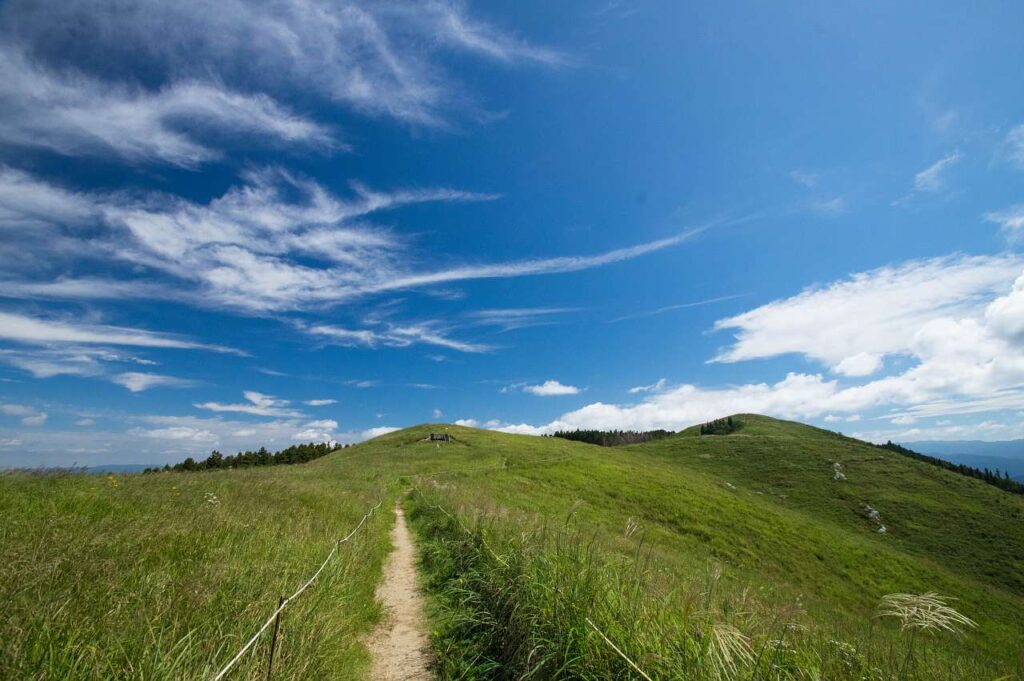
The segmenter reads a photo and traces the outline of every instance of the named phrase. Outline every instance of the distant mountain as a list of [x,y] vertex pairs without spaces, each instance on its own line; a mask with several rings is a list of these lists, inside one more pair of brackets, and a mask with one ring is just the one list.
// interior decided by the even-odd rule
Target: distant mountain
[[86,467],[83,470],[88,473],[140,473],[147,468],[156,467],[161,467],[154,464],[110,464],[106,465],[101,465]]
[[903,442],[902,445],[915,451],[981,469],[1007,471],[1013,479],[1024,481],[1024,440],[998,441],[982,441],[967,440],[963,441],[931,441]]

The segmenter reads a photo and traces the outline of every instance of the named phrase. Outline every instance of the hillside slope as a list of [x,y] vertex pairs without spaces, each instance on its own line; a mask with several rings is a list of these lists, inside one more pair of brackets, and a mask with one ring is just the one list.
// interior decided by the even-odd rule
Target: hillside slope
[[[272,611],[279,594],[290,593],[316,569],[331,546],[378,499],[383,509],[325,570],[318,583],[286,611],[274,678],[366,678],[368,661],[360,641],[380,615],[372,594],[386,550],[391,506],[402,493],[424,550],[441,677],[502,678],[517,675],[518,653],[507,648],[518,631],[534,665],[558,662],[533,677],[629,678],[634,672],[593,630],[572,628],[589,617],[657,678],[704,678],[698,652],[664,642],[692,640],[705,647],[734,627],[773,675],[743,678],[1017,678],[1024,670],[1024,500],[983,484],[824,430],[742,414],[743,427],[731,435],[684,434],[624,448],[605,448],[554,438],[518,436],[451,426],[425,425],[392,433],[299,467],[126,476],[8,474],[0,477],[0,511],[7,519],[0,544],[0,594],[9,610],[1,625],[0,678],[203,678],[221,666]],[[905,663],[907,639],[894,621],[876,618],[880,598],[888,593],[937,591],[979,624],[963,635],[923,635],[913,644],[925,652],[916,668]],[[240,663],[237,679],[264,675],[267,649],[264,642]],[[703,635],[692,619],[700,604],[720,616]],[[455,439],[447,444],[423,441],[427,434],[445,428]],[[864,505],[877,509],[887,530],[882,535]],[[612,608],[628,592],[631,611]],[[516,629],[515,614],[530,614],[529,623]],[[836,461],[847,479],[834,479]]]
[[[828,431],[753,415],[739,415],[744,428],[728,436],[701,436],[694,429],[668,439],[618,449],[459,430],[458,438],[472,450],[513,453],[521,446],[571,453],[573,458],[534,467],[513,467],[478,477],[454,476],[433,497],[470,515],[486,514],[491,537],[499,537],[503,526],[515,533],[539,524],[557,523],[571,513],[574,526],[597,538],[603,553],[628,557],[638,551],[638,536],[656,571],[649,588],[666,592],[704,579],[710,562],[722,569],[724,590],[756,596],[758,610],[781,612],[797,606],[807,614],[803,622],[828,640],[860,640],[880,657],[905,645],[890,625],[875,618],[881,597],[894,592],[936,592],[955,599],[956,607],[977,620],[979,627],[962,639],[934,640],[938,655],[924,678],[980,678],[1024,671],[1020,641],[1024,628],[1024,504],[1021,499],[986,485]],[[866,507],[877,509],[887,530],[882,534]],[[834,464],[838,462],[846,480],[835,480]],[[642,527],[641,534],[630,534],[629,525]]]

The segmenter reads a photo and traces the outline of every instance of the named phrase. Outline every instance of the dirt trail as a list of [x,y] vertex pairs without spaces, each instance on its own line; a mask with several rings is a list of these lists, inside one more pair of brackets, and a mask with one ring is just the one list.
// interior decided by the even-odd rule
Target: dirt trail
[[415,559],[415,548],[400,505],[395,506],[396,521],[391,535],[394,549],[385,564],[382,581],[375,594],[387,610],[386,619],[377,627],[367,644],[372,657],[371,680],[376,681],[427,681],[433,678],[429,671],[430,661],[429,641],[423,612],[424,602],[418,587]]

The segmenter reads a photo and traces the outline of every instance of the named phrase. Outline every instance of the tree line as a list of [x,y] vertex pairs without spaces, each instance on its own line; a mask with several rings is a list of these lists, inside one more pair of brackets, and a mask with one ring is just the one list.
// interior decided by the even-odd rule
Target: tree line
[[962,464],[958,464],[942,459],[914,451],[888,440],[885,444],[875,446],[880,448],[890,450],[962,475],[978,479],[1012,493],[1024,495],[1024,484],[1011,478],[1008,472],[1000,472],[998,468],[993,472],[988,468],[980,469]]
[[301,464],[317,459],[348,446],[335,443],[311,443],[293,445],[271,454],[264,446],[256,451],[246,451],[227,456],[215,450],[205,459],[198,461],[190,457],[179,463],[172,465],[166,465],[162,468],[147,468],[143,473],[151,473],[163,471],[196,471],[263,466]]
[[664,438],[674,434],[674,431],[661,430],[643,431],[621,430],[582,430],[578,429],[574,431],[557,431],[550,436],[604,446],[619,446],[640,443]]
[[717,419],[700,425],[700,435],[726,435],[736,431],[742,426],[742,422],[730,416],[726,418]]

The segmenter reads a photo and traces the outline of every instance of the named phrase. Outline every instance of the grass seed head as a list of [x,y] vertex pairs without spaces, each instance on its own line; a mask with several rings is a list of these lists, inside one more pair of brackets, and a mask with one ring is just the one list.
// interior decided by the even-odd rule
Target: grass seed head
[[883,597],[879,608],[878,617],[893,617],[900,620],[903,630],[911,629],[945,631],[960,634],[964,628],[974,628],[978,625],[972,620],[948,605],[945,598],[930,592],[922,594],[893,593]]

